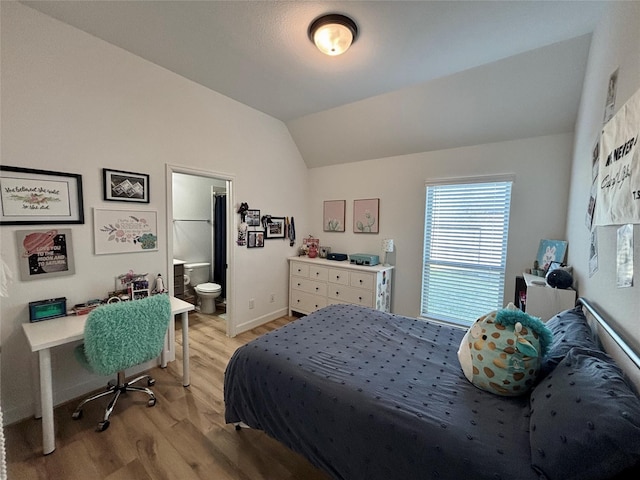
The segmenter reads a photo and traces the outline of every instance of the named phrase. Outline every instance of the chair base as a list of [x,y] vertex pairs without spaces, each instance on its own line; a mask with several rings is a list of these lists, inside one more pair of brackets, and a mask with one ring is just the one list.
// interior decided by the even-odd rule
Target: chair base
[[154,386],[155,380],[149,375],[141,375],[132,380],[125,382],[124,370],[117,373],[117,379],[115,384],[110,380],[105,391],[93,395],[85,399],[80,403],[72,414],[72,419],[81,419],[83,406],[89,402],[108,395],[114,395],[107,407],[102,421],[98,423],[96,431],[103,431],[107,429],[110,423],[109,419],[119,397],[122,394],[130,391],[146,393],[150,397],[147,403],[150,408],[158,402],[152,390],[148,388],[133,385],[142,380],[147,380],[147,386]]

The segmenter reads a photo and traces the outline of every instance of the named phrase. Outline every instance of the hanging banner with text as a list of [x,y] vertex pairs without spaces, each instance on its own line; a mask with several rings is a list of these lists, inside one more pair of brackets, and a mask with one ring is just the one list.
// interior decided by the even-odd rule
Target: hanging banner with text
[[630,99],[603,128],[598,178],[599,190],[597,194],[595,225],[601,225],[640,224],[640,89]]

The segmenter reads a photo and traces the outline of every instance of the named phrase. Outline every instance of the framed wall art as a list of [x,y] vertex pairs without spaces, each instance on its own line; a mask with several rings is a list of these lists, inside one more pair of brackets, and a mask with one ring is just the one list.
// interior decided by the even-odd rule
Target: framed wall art
[[157,212],[151,211],[115,210],[94,208],[94,238],[95,254],[109,254],[154,251],[158,251],[157,220]]
[[245,217],[245,221],[249,227],[260,226],[261,224],[260,210],[250,209],[249,208],[246,212]]
[[264,247],[264,231],[248,231],[247,242],[247,248],[260,248]]
[[53,229],[49,230],[16,230],[18,251],[20,276],[22,281],[26,281],[75,274],[71,229]]
[[354,200],[353,221],[353,229],[354,233],[379,233],[379,199],[360,199],[358,200]]
[[561,240],[556,240],[542,239],[540,242],[538,252],[536,256],[536,259],[539,265],[539,269],[547,271],[552,261],[553,262],[564,263],[568,242]]
[[107,169],[103,169],[103,196],[105,201],[115,201],[145,203],[149,203],[149,175],[145,174]]
[[284,239],[286,232],[285,217],[270,217],[270,222],[267,223],[265,227],[265,239],[277,239],[275,238]]
[[323,231],[330,232],[345,232],[345,214],[346,200],[332,200],[330,201],[324,201],[323,208]]
[[84,224],[82,185],[82,176],[78,174],[73,174],[43,170],[39,170],[7,166],[0,166],[0,225],[74,224]]

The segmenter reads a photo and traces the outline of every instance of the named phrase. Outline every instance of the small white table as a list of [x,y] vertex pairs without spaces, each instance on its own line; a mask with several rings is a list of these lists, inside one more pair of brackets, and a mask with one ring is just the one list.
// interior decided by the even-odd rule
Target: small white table
[[[32,323],[24,323],[23,328],[32,352],[39,352],[40,400],[40,406],[42,418],[43,454],[49,454],[55,450],[55,438],[53,408],[53,388],[52,383],[51,348],[84,339],[84,328],[88,315],[80,315],[78,316],[69,316]],[[181,314],[183,342],[183,384],[186,388],[189,384],[188,312],[194,309],[194,305],[174,297],[170,297],[172,315]],[[161,366],[166,367],[165,350],[161,356]]]

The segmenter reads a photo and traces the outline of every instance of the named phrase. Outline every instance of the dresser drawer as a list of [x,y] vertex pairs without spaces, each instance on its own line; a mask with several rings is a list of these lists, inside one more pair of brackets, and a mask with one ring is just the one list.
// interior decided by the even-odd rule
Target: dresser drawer
[[317,295],[326,296],[327,294],[327,284],[322,282],[315,281],[308,279],[300,277],[292,277],[291,282],[291,287],[293,290],[297,290]]
[[356,272],[350,272],[350,285],[354,287],[363,288],[369,290],[373,290],[375,283],[375,277],[373,274]]
[[291,275],[296,276],[308,278],[309,277],[309,273],[310,265],[299,262],[292,262],[290,271]]
[[328,297],[343,302],[369,307],[373,307],[373,292],[369,291],[347,287],[340,285],[330,285],[328,289]]
[[291,290],[291,303],[290,308],[291,310],[303,313],[311,313],[328,305],[326,297],[322,297],[317,295],[313,295],[299,290]]
[[328,281],[329,268],[324,267],[320,267],[313,265],[309,267],[308,278],[319,281],[326,282]]
[[328,281],[332,283],[343,285],[349,285],[349,272],[344,270],[334,269],[330,268],[328,272]]

